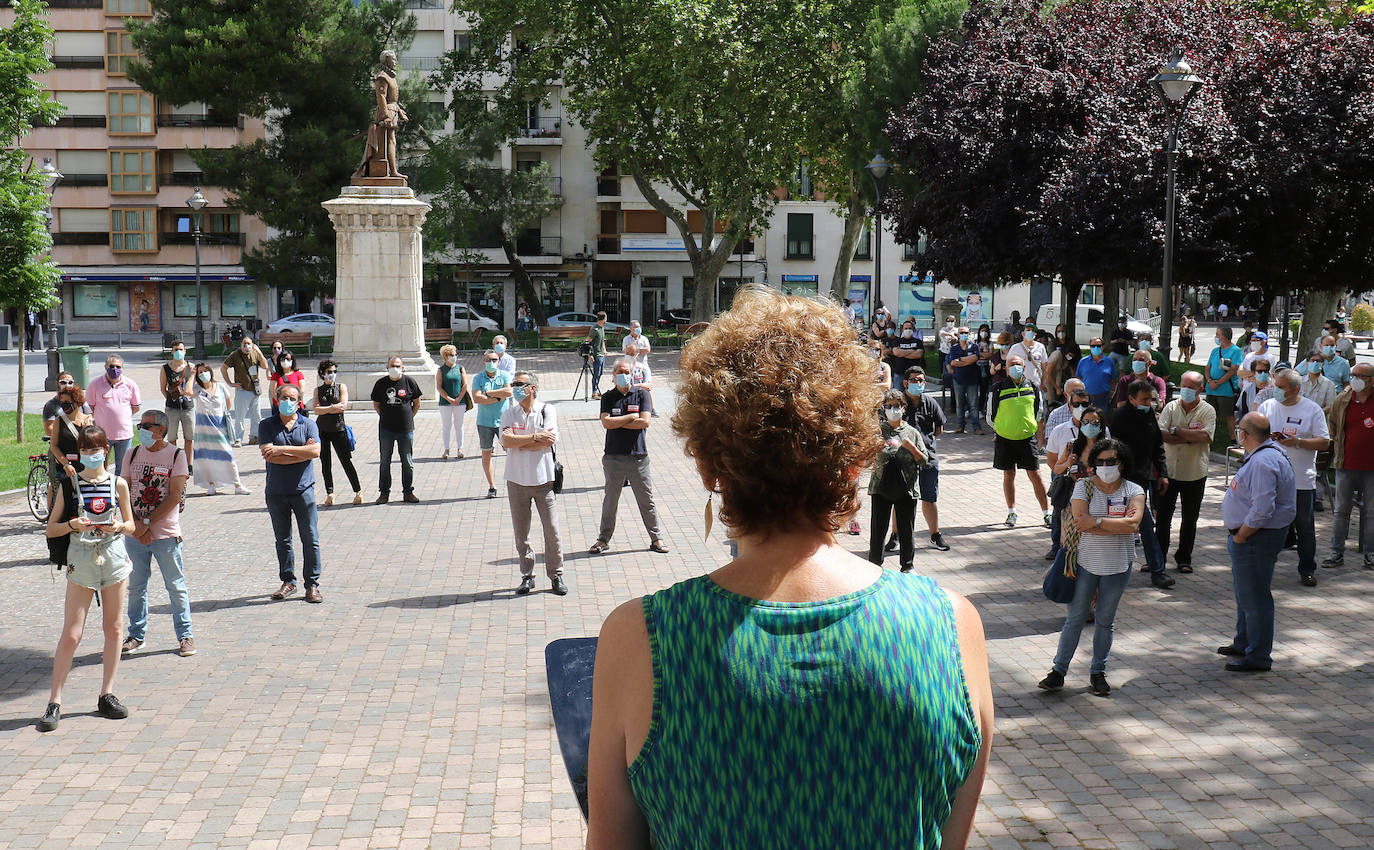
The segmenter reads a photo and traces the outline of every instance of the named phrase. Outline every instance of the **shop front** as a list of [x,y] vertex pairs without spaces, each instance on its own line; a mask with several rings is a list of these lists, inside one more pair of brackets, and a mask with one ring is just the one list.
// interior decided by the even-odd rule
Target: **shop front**
[[[188,335],[194,331],[197,313],[197,288],[195,274],[171,273],[72,273],[62,275],[62,303],[57,321],[66,324],[69,333],[171,334]],[[210,271],[200,276],[199,311],[207,333],[230,324],[250,325],[256,321],[268,322],[264,309],[271,301],[267,288],[241,272]]]

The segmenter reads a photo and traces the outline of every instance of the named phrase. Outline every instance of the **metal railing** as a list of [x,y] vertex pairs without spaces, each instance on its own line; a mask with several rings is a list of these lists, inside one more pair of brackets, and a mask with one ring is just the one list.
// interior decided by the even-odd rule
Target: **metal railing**
[[47,5],[50,8],[82,9],[103,8],[103,0],[48,0]]
[[446,8],[446,4],[440,0],[406,0],[404,8],[412,10],[435,9],[441,10]]
[[438,69],[443,57],[431,56],[420,57],[412,56],[404,56],[399,58],[398,63],[399,67],[406,70],[413,70],[432,71]]
[[529,126],[520,129],[519,133],[521,138],[561,138],[561,116],[544,116],[528,121]]
[[158,185],[177,186],[200,186],[205,184],[203,172],[197,171],[161,173],[158,177]]
[[103,69],[105,65],[105,56],[73,56],[53,55],[51,60],[56,68],[61,69]]
[[105,128],[107,121],[106,116],[102,115],[76,115],[69,114],[58,117],[52,126],[61,127],[96,127]]
[[104,173],[77,173],[73,174],[64,174],[57,186],[62,187],[108,186],[108,175]]
[[157,126],[162,127],[194,127],[198,128],[215,127],[232,127],[241,129],[243,125],[241,117],[228,117],[211,114],[159,114],[157,118]]
[[[244,233],[224,233],[202,232],[200,236],[201,245],[235,245],[242,246],[245,241]],[[170,232],[160,234],[160,245],[164,246],[195,245],[195,237],[193,233]]]
[[522,236],[516,238],[517,254],[521,256],[561,256],[561,237],[544,237]]
[[52,234],[53,245],[108,245],[110,241],[110,234],[106,232],[65,232]]

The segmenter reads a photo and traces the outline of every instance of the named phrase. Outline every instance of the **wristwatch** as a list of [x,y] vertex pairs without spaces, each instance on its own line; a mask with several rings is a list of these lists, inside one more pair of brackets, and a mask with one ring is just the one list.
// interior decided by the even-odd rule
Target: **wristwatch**
[[1099,516],[1094,518],[1095,520],[1095,527],[1100,528],[1102,521],[1102,517]]

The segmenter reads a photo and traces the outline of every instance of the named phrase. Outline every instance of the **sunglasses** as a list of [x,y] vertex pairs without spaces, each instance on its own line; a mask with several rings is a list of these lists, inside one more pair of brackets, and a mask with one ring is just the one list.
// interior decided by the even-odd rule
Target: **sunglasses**
[[512,382],[511,387],[527,387],[531,385],[526,382]]
[[75,386],[75,381],[58,381],[58,386],[63,387],[71,387]]
[[1117,458],[1113,457],[1114,458],[1100,458],[1093,464],[1097,467],[1112,467],[1117,466],[1118,462]]
[[323,374],[328,377],[336,376],[338,372],[334,371],[328,371]]

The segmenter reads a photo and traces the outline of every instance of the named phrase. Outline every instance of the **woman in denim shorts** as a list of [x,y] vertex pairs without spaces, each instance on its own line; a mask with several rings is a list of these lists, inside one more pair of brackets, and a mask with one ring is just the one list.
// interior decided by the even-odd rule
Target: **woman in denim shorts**
[[92,424],[80,430],[77,444],[80,470],[75,480],[65,482],[53,502],[46,529],[47,538],[68,537],[68,548],[64,627],[55,654],[49,704],[37,727],[43,732],[55,729],[60,719],[61,692],[83,633],[85,622],[94,594],[100,592],[104,635],[103,676],[96,712],[109,719],[124,719],[129,713],[111,691],[120,656],[127,581],[132,569],[121,537],[134,527],[127,481],[112,475],[103,465],[110,446],[105,431]]

